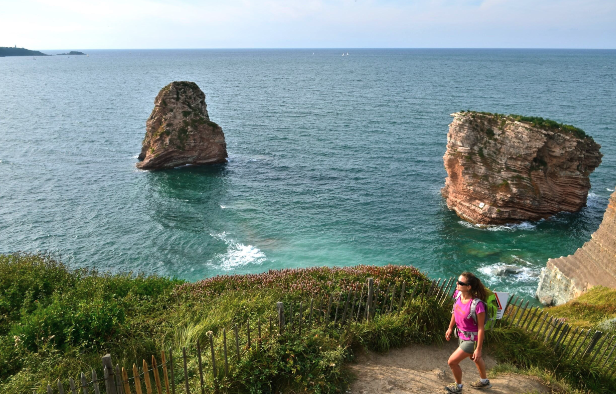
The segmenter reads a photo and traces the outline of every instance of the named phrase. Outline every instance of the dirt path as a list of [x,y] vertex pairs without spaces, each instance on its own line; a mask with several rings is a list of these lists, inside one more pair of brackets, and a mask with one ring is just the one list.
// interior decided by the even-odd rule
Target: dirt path
[[[453,341],[440,346],[431,346],[415,345],[400,349],[392,350],[382,355],[371,352],[359,354],[355,363],[349,365],[350,370],[358,377],[351,387],[347,394],[382,394],[433,393],[445,393],[444,386],[454,381],[453,376],[447,365],[447,360],[457,345]],[[548,393],[547,389],[537,380],[527,376],[513,375],[504,375],[491,379],[492,389],[482,391],[488,393],[511,394],[528,393]],[[471,388],[470,383],[478,379],[479,375],[473,362],[467,359],[462,362],[464,391],[468,393],[481,392]],[[484,356],[488,369],[496,365],[495,360],[488,356]]]

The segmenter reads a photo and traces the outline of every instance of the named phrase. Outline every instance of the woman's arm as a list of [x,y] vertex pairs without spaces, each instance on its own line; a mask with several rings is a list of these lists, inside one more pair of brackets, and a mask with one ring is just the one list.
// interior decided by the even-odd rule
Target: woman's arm
[[477,314],[478,333],[477,340],[477,345],[475,350],[471,359],[475,360],[481,358],[482,352],[482,347],[485,334],[485,321],[486,313],[482,312]]
[[455,325],[455,315],[453,312],[452,314],[448,329],[446,332],[446,340],[449,341],[451,337],[451,334]]

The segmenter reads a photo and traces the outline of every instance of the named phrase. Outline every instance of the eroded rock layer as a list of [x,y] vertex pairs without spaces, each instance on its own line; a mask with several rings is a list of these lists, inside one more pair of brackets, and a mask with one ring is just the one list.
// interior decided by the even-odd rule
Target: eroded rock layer
[[[588,191],[590,187],[589,175],[601,162],[600,146],[580,129],[537,118],[527,118],[532,121],[519,120],[526,118],[473,112],[452,113],[454,118],[449,127],[447,150],[444,156],[444,164],[448,175],[442,193],[446,200],[447,206],[467,221],[480,224],[497,224],[512,223],[545,218],[562,211],[575,212],[586,205]],[[534,119],[542,121],[533,123]]]
[[220,126],[210,120],[205,101],[205,95],[194,82],[176,81],[164,87],[158,94],[155,100],[155,106],[146,124],[146,133],[137,165],[140,169],[166,169],[188,164],[199,165],[225,162],[227,157],[225,137]]
[[591,235],[591,240],[587,242],[572,255],[548,260],[546,267],[542,271],[537,292],[537,296],[541,302],[547,305],[559,305],[567,302],[594,286],[603,286],[616,288],[616,191],[611,196],[602,222],[598,230]]

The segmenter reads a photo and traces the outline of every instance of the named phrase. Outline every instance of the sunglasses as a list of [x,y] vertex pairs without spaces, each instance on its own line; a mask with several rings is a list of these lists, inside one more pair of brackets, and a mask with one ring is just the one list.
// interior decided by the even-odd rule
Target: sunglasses
[[461,286],[469,286],[470,284],[459,281],[457,281],[457,284]]

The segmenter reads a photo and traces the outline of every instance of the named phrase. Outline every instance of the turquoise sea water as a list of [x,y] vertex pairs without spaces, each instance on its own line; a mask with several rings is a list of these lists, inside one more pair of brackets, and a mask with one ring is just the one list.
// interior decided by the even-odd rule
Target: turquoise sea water
[[[548,258],[571,254],[598,228],[609,197],[616,183],[616,118],[616,51],[582,50],[301,50],[89,50],[89,57],[0,58],[0,253],[50,251],[73,267],[94,267],[102,270],[146,272],[195,280],[222,274],[244,274],[289,267],[412,264],[436,278],[474,269],[494,288],[533,295],[538,274]],[[514,226],[480,228],[464,223],[446,208],[440,193],[446,174],[442,163],[450,114],[462,109],[541,116],[582,128],[602,145],[603,163],[591,176],[592,187],[587,207],[578,213],[557,215],[554,219]],[[160,172],[138,171],[135,166],[154,98],[160,89],[173,80],[193,80],[204,90],[211,119],[222,126],[228,143],[229,163],[210,167],[186,167]],[[505,263],[524,268],[519,274],[502,277],[494,274]]]

